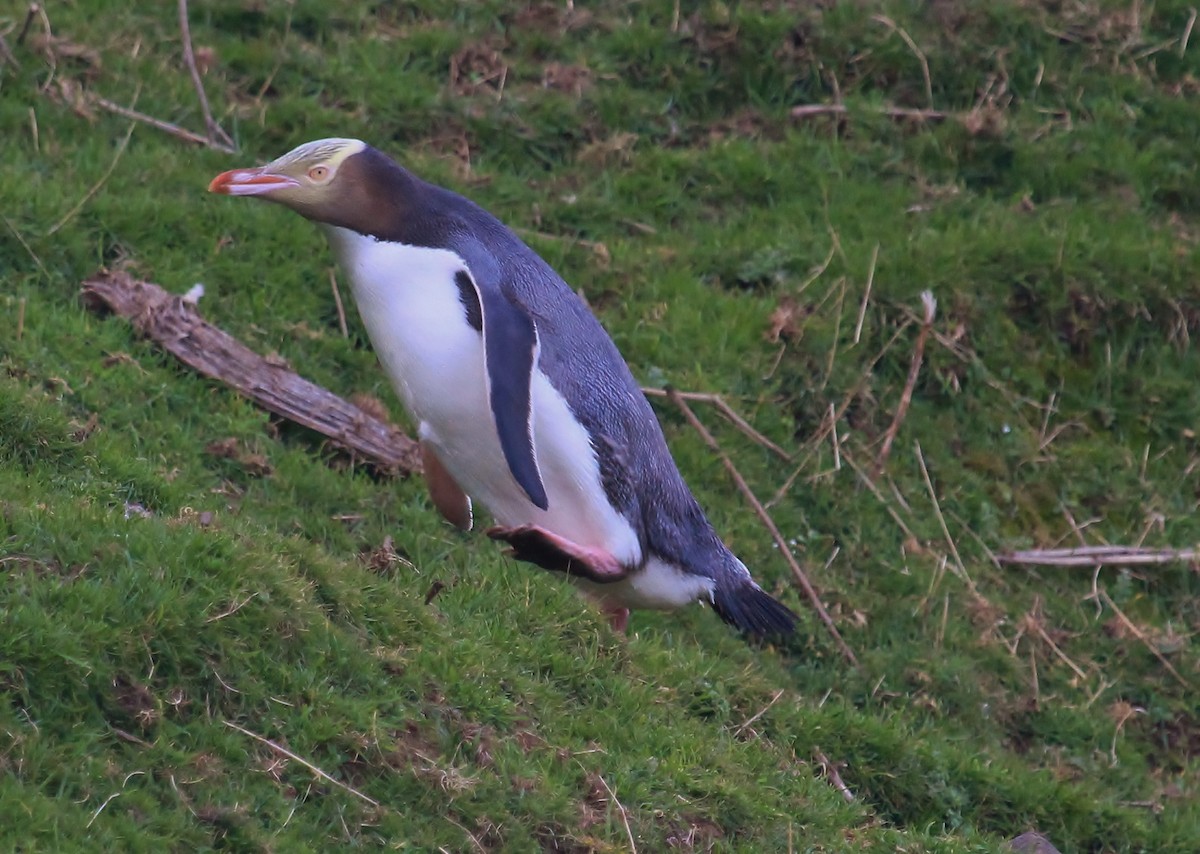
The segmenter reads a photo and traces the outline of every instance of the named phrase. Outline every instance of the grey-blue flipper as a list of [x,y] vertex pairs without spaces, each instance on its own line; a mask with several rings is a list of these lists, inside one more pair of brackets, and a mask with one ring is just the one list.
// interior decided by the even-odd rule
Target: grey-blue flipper
[[483,287],[472,277],[480,301],[485,364],[490,406],[505,459],[513,476],[534,505],[543,510],[548,509],[548,500],[537,463],[534,448],[532,400],[532,377],[536,366],[538,346],[537,330],[533,319],[498,288]]

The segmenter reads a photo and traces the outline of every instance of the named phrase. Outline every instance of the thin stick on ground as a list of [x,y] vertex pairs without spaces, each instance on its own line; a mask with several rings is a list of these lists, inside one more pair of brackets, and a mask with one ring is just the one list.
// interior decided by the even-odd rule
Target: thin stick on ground
[[376,807],[380,806],[379,802],[356,789],[338,780],[311,762],[273,741],[255,733],[228,720],[223,720],[224,725],[237,731],[262,743],[280,755],[297,762],[309,770],[318,777]]
[[1169,548],[1136,547],[1116,545],[1101,545],[1080,547],[1021,550],[998,555],[997,559],[1000,563],[1068,567],[1091,567],[1099,565],[1120,566],[1135,566],[1158,565],[1179,562],[1189,563],[1200,560],[1200,549],[1194,548],[1173,549]]
[[120,143],[111,162],[102,177],[85,193],[83,197],[52,226],[46,231],[46,236],[50,236],[56,233],[80,211],[95,195],[101,189],[111,176],[129,143],[136,124],[131,122],[127,131]]
[[[710,393],[674,391],[678,396],[686,400],[708,403],[716,407],[720,413],[733,423],[737,428],[755,442],[768,449],[786,461],[792,460],[792,455],[756,429],[730,406],[721,395]],[[644,395],[656,397],[669,397],[670,393],[666,390],[653,388],[641,388]]]
[[201,77],[196,64],[191,38],[187,0],[178,0],[178,11],[184,59],[197,94],[204,120],[209,144],[215,147],[220,146],[232,153],[236,148],[233,140],[213,118]]
[[688,422],[697,432],[708,447],[716,454],[771,535],[788,564],[794,577],[808,599],[812,607],[847,661],[857,668],[858,662],[855,655],[845,642],[806,574],[792,555],[789,544],[779,531],[773,520],[729,457],[724,453],[719,444],[680,395],[672,389],[667,389],[667,395],[680,410]]
[[922,364],[927,341],[936,316],[937,303],[931,291],[926,290],[920,295],[924,311],[923,318],[914,347],[908,375],[892,422],[885,432],[881,448],[877,457],[873,476],[876,480],[881,475],[886,464],[894,441],[909,407]]
[[185,364],[204,375],[222,381],[268,411],[325,435],[332,443],[364,459],[385,474],[404,474],[421,471],[418,444],[392,425],[368,413],[331,392],[304,379],[277,360],[266,359],[200,317],[196,306],[150,282],[139,281],[122,272],[102,272],[83,283],[83,299],[90,308],[110,310],[130,320],[140,334],[149,337]]
[[214,141],[207,137],[186,129],[178,125],[123,106],[103,97],[95,96],[89,98],[89,102],[107,111],[156,128],[191,143],[202,145],[222,152],[231,154],[237,152],[234,148]]
[[836,767],[823,752],[820,748],[814,746],[813,754],[824,773],[828,782],[849,802],[854,802],[854,795],[848,788],[841,777]]

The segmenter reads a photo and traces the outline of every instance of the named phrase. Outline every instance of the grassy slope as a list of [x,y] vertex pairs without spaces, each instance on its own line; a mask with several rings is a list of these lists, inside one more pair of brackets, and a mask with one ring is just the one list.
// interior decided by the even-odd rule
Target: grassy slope
[[[1196,500],[1200,300],[1197,48],[1180,52],[1189,3],[1127,4],[840,4],[825,12],[684,3],[674,28],[671,3],[471,7],[214,1],[192,8],[194,43],[215,50],[206,86],[243,153],[224,157],[139,126],[108,174],[128,123],[103,112],[84,120],[70,104],[75,85],[193,128],[200,124],[167,5],[99,14],[100,4],[49,5],[58,47],[54,73],[29,37],[0,73],[0,571],[0,840],[33,849],[320,850],[339,844],[621,850],[629,845],[615,790],[639,846],[980,851],[1036,826],[1066,851],[1196,851],[1200,846],[1197,702],[1111,609],[1111,600],[1193,686],[1200,577],[1185,565],[1096,572],[993,567],[985,550],[1076,541],[1184,545],[1200,542]],[[78,281],[101,264],[123,263],[174,290],[205,281],[207,317],[338,392],[375,394],[400,417],[355,319],[343,340],[327,283],[328,253],[311,227],[277,209],[204,196],[210,175],[325,135],[360,135],[532,232],[529,240],[587,295],[644,381],[724,393],[798,460],[800,480],[772,509],[864,665],[848,670],[812,618],[788,650],[751,650],[704,611],[635,617],[630,638],[615,638],[567,589],[438,521],[417,481],[380,482],[136,340],[125,323],[88,316],[75,303]],[[661,410],[673,449],[714,521],[761,578],[801,610],[781,561],[713,458],[672,410]],[[869,468],[899,399],[917,332],[904,322],[926,287],[940,298],[939,321],[919,381],[876,498],[845,461]],[[770,496],[792,471],[702,410],[755,489]],[[932,124],[895,123],[876,114],[878,105],[929,106],[919,57],[874,12],[886,13],[924,51],[933,106],[973,118]],[[317,781],[226,722],[277,740],[382,805]],[[271,464],[265,477],[203,449],[231,436]],[[790,105],[831,101],[839,91],[851,117],[790,123]],[[917,442],[967,575],[957,571],[921,473]],[[856,798],[849,804],[813,770],[817,750],[834,760]],[[843,405],[839,469],[830,441],[809,444],[830,408]],[[778,307],[795,310],[779,344],[763,338]],[[102,186],[53,236],[47,230],[103,178]],[[399,557],[369,559],[390,534]],[[878,248],[860,336],[854,330]]]

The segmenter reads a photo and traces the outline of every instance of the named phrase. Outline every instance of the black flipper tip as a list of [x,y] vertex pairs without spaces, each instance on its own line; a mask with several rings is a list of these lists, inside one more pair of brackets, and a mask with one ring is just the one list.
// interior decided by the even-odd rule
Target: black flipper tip
[[759,639],[783,638],[792,635],[798,616],[751,581],[731,587],[715,590],[712,599],[712,607],[719,617],[745,635]]

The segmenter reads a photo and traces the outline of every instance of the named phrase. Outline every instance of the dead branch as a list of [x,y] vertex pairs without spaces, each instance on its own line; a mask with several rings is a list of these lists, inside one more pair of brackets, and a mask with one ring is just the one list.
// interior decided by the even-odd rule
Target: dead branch
[[178,125],[123,106],[103,97],[94,95],[88,97],[88,101],[105,110],[130,119],[144,123],[191,143],[199,144],[229,154],[235,153],[236,149],[184,128]]
[[732,461],[723,451],[717,441],[698,418],[682,397],[673,389],[668,388],[665,392],[706,444],[719,458],[735,482],[771,535],[788,564],[797,582],[844,657],[854,666],[859,666],[856,657],[844,640],[807,576],[791,553],[790,546],[780,532],[772,519]]
[[1180,549],[1103,545],[1071,548],[1056,548],[1023,550],[997,555],[997,559],[1002,563],[1047,566],[1072,567],[1082,566],[1091,567],[1103,565],[1114,566],[1134,566],[1157,565],[1178,562],[1192,563],[1200,559],[1200,548],[1184,548]]
[[233,140],[213,117],[199,71],[196,64],[190,30],[187,0],[178,0],[178,10],[184,59],[189,71],[200,105],[207,133],[209,146],[232,153],[236,148]]
[[912,396],[922,363],[927,340],[935,318],[937,304],[932,292],[927,290],[920,295],[924,310],[922,322],[914,348],[910,365],[910,369],[892,422],[885,433],[877,459],[873,476],[876,480],[882,473],[888,459],[892,445],[911,402]]
[[369,414],[327,390],[305,380],[285,366],[257,354],[231,336],[203,320],[193,302],[170,294],[154,283],[136,280],[124,272],[102,271],[82,284],[82,299],[93,310],[108,309],[130,320],[139,333],[152,339],[185,364],[204,375],[222,381],[267,410],[327,436],[333,444],[362,457],[382,472],[406,474],[421,470],[418,444],[392,425]]

